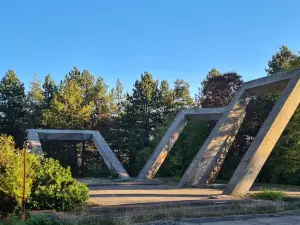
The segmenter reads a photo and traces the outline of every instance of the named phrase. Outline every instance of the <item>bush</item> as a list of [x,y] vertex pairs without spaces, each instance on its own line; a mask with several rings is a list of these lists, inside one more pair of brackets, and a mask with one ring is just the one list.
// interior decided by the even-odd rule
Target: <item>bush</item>
[[89,191],[86,185],[78,182],[72,178],[71,172],[69,166],[67,169],[62,167],[57,160],[49,158],[42,158],[41,161],[40,167],[37,168],[35,172],[35,178],[32,184],[31,195],[29,200],[29,204],[32,209],[37,209],[41,210],[50,209],[55,209],[59,211],[66,211],[75,209],[77,207],[84,205],[88,199],[89,195]]
[[2,221],[0,221],[0,225],[62,225],[67,224],[57,219],[56,219],[46,215],[33,215],[30,217],[25,221],[21,221],[19,216],[14,216],[9,218],[9,219]]
[[[50,209],[63,210],[63,211],[75,209],[76,207],[84,205],[88,198],[88,190],[87,186],[78,182],[72,178],[70,168],[66,169],[61,166],[58,161],[51,159],[47,159],[43,157],[28,153],[26,156],[27,173],[26,182],[26,195],[28,199],[29,207],[33,209],[41,209],[39,210]],[[15,144],[12,137],[4,135],[0,135],[0,218],[6,217],[20,208],[22,199],[23,189],[23,151],[15,149]]]
[[255,198],[268,200],[277,201],[282,201],[286,200],[288,196],[287,195],[285,192],[276,190],[264,190],[260,192],[258,192],[252,195]]
[[[0,217],[4,217],[11,213],[13,213],[21,204],[23,189],[23,151],[15,149],[15,144],[12,137],[4,135],[0,135]],[[38,157],[31,154],[26,154],[27,167],[27,171],[26,194],[30,196],[30,189],[32,181],[34,174],[34,169],[38,163]]]

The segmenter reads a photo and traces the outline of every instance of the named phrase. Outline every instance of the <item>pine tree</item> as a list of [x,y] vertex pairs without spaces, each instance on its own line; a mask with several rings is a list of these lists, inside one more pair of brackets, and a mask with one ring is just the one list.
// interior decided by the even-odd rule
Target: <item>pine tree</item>
[[163,102],[163,108],[162,110],[165,115],[163,116],[166,116],[171,112],[173,111],[175,107],[174,100],[174,94],[172,90],[171,90],[167,81],[165,80],[163,80],[160,85],[159,91],[159,95]]
[[280,71],[284,71],[287,66],[297,59],[297,55],[290,50],[287,46],[284,45],[280,47],[279,51],[275,53],[272,57],[272,58],[268,63],[268,67],[269,68],[265,69],[269,76],[270,75],[274,74]]
[[43,89],[41,88],[41,84],[39,80],[38,81],[36,75],[34,75],[33,79],[30,84],[31,84],[30,89],[27,95],[27,99],[28,107],[27,105],[28,111],[27,117],[28,123],[28,127],[31,128],[38,128],[40,121],[43,108],[44,110],[45,102],[45,97]]
[[26,125],[26,111],[25,107],[26,99],[24,84],[20,82],[17,76],[13,70],[7,70],[9,71],[5,74],[0,83],[0,132],[14,137],[15,141],[17,147],[22,147],[24,141]]
[[175,108],[178,109],[188,108],[192,106],[193,104],[193,100],[190,95],[189,84],[183,80],[181,79],[177,79],[174,83],[174,87],[173,91],[174,95],[174,100]]
[[61,85],[59,92],[55,94],[52,103],[49,108],[43,111],[42,119],[42,123],[45,127],[49,128],[64,129],[80,129],[89,128],[88,124],[90,124],[92,115],[94,111],[94,105],[92,101],[87,104],[84,103],[84,93],[75,80],[66,80]]
[[53,99],[54,99],[54,95],[58,92],[58,88],[54,80],[52,79],[50,74],[48,74],[45,78],[44,83],[42,87],[43,87],[44,103],[43,109],[48,109],[52,103]]

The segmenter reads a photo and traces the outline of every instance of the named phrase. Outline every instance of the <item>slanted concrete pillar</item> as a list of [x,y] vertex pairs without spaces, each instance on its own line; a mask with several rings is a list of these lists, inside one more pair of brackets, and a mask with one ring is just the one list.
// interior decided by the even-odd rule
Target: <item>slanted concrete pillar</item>
[[31,130],[27,130],[27,134],[29,147],[33,153],[37,154],[41,154],[43,153],[40,141],[38,134],[38,132],[36,130],[30,129]]
[[98,131],[94,131],[92,136],[92,140],[97,149],[104,160],[109,169],[114,171],[118,174],[121,179],[127,179],[130,177],[129,176],[125,169],[119,161],[115,154],[114,153],[110,148],[104,139]]
[[167,156],[167,155],[173,146],[182,131],[187,123],[187,120],[184,112],[180,112],[176,117],[161,140],[149,159],[140,172],[138,176],[138,179],[152,179],[155,175]]
[[242,159],[229,182],[226,189],[224,190],[223,194],[230,194],[236,196],[242,196],[247,194],[256,178],[271,152],[277,141],[280,137],[285,128],[293,114],[297,108],[299,104],[300,100],[300,80],[299,82],[300,75],[293,77],[288,84],[286,88],[277,102],[258,133],[255,139]]
[[[188,168],[185,172],[178,185],[180,187],[186,186],[189,187],[195,187],[199,182],[206,183],[210,176],[211,172],[215,169],[215,176],[217,175],[224,160],[240,126],[244,118],[245,114],[246,107],[250,101],[250,97],[243,86],[237,93],[231,104],[227,108],[223,115],[197,154]],[[218,167],[217,162],[220,166]]]

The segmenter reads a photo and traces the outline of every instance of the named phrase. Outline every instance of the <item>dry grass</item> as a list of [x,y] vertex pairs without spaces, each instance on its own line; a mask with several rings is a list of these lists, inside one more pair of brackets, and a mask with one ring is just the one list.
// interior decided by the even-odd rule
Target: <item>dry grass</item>
[[93,214],[86,210],[76,213],[59,214],[59,219],[67,224],[82,225],[82,224],[89,225],[103,224],[108,225],[128,225],[136,223],[141,223],[159,220],[169,220],[183,218],[191,218],[214,217],[229,215],[240,215],[262,213],[272,213],[295,209],[295,207],[285,204],[277,202],[271,202],[261,201],[263,202],[243,203],[237,203],[225,206],[192,206],[164,207],[141,209],[134,209],[136,210],[122,212],[105,214]]

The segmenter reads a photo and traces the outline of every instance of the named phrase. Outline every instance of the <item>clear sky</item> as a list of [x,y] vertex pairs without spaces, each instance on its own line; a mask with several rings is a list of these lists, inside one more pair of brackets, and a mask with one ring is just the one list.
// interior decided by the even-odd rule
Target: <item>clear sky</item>
[[145,71],[152,73],[155,79],[166,79],[171,83],[177,78],[183,78],[190,83],[193,96],[209,70],[214,67],[222,72],[235,71],[241,74],[245,81],[264,76],[267,62],[283,43],[295,51],[300,51],[300,0],[217,0],[206,1],[198,0],[76,0],[1,0],[0,5],[0,75],[3,75],[9,68],[14,69],[27,88],[34,74],[42,81],[49,72],[57,82],[75,66],[82,70],[86,68],[95,75],[104,77],[108,85],[113,86],[117,78],[121,79],[125,89],[130,91],[135,80]]

